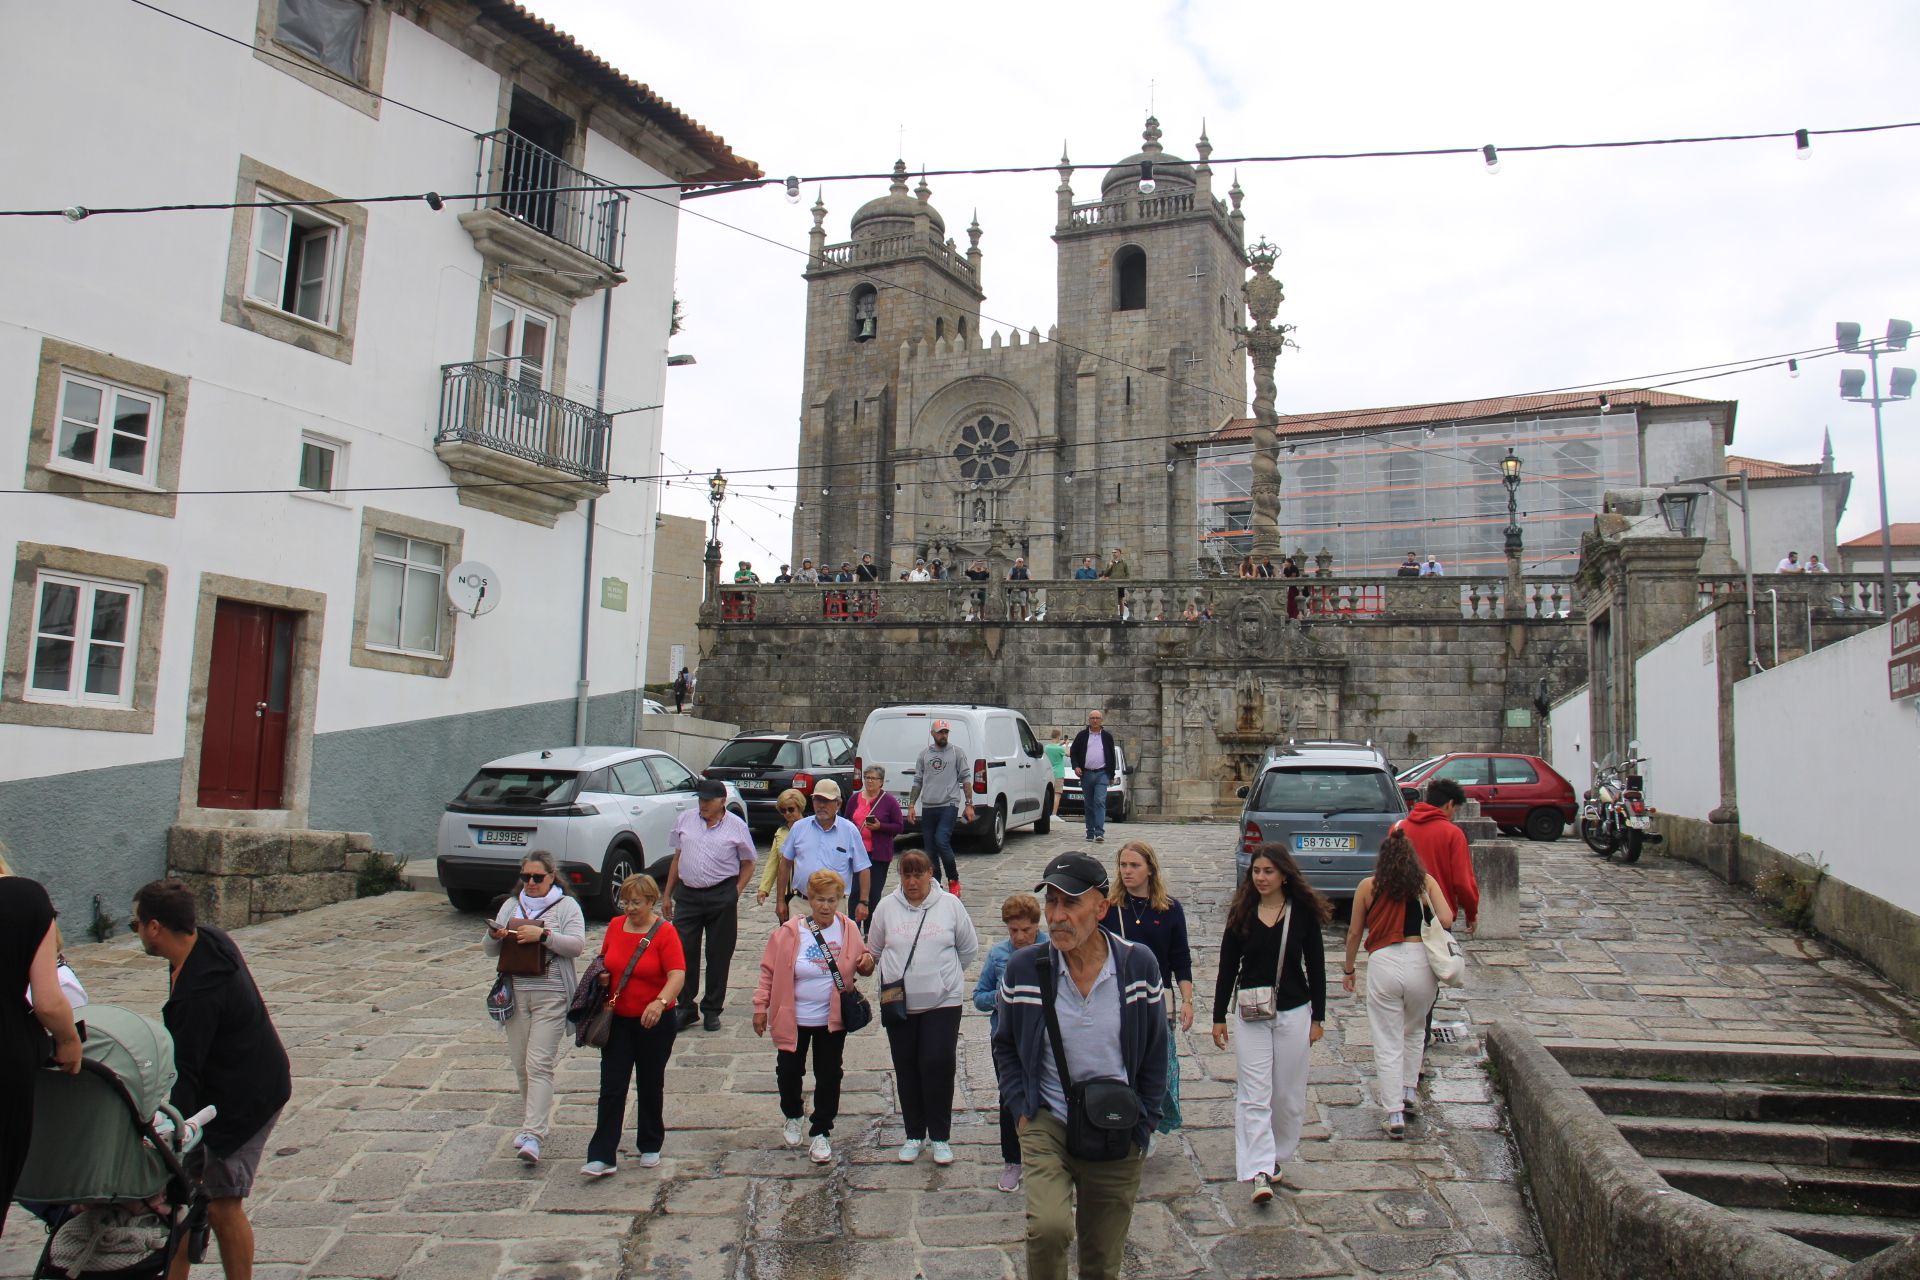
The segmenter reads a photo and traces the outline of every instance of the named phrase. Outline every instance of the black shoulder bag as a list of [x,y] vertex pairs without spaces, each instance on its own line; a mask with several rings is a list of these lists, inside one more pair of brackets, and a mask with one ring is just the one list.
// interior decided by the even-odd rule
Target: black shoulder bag
[[922,910],[920,922],[899,979],[881,984],[880,991],[881,1018],[884,1025],[890,1027],[905,1026],[909,1015],[906,1002],[905,976],[917,951],[917,945],[931,907]]
[[[615,1004],[640,960],[664,921],[657,919],[639,942],[619,978],[604,1003],[591,1005],[588,1012],[577,1021],[575,1030],[577,1047],[605,1048],[609,1040]],[[604,983],[608,972],[603,970],[597,981]],[[674,1011],[670,1008],[664,1012],[663,1017],[674,1017]],[[622,926],[617,919],[608,928],[614,928]],[[605,947],[603,943],[602,954],[604,958]]]
[[806,923],[824,954],[828,957],[831,976],[840,1000],[840,1013],[843,1025],[841,1030],[851,1033],[862,1029],[871,1023],[873,1016],[872,1007],[855,985],[848,984],[842,975],[837,957],[833,954],[820,930],[810,918]]
[[[1074,1158],[1091,1161],[1112,1161],[1127,1157],[1132,1152],[1134,1132],[1140,1120],[1140,1100],[1129,1082],[1123,1079],[1095,1078],[1074,1083],[1069,1072],[1055,1005],[1060,966],[1051,958],[1043,962],[1047,971],[1042,977],[1043,1008],[1057,1070],[1067,1105],[1067,1150]],[[1118,996],[1119,976],[1116,971],[1116,1000]]]

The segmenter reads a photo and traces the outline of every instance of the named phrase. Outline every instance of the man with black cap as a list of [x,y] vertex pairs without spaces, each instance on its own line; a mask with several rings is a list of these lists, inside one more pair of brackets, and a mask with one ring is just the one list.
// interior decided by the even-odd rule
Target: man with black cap
[[[673,923],[682,943],[686,965],[686,982],[679,999],[681,1027],[689,1027],[704,1012],[704,1030],[718,1031],[736,939],[739,897],[751,882],[757,854],[749,827],[739,816],[726,810],[726,786],[718,780],[704,779],[697,784],[698,810],[680,815],[668,839],[673,852],[663,892],[661,914]],[[706,994],[701,1001],[701,951],[704,934],[707,945]]]
[[1080,1280],[1117,1280],[1143,1167],[1145,1146],[1161,1114],[1167,1082],[1167,1031],[1158,961],[1148,948],[1115,937],[1098,926],[1109,905],[1106,868],[1087,854],[1067,853],[1052,859],[1035,891],[1043,894],[1049,940],[1017,951],[1007,965],[996,1000],[1000,1023],[991,1040],[1003,1101],[1019,1127],[1027,1202],[1027,1274],[1030,1280],[1066,1280],[1068,1247],[1078,1236]]

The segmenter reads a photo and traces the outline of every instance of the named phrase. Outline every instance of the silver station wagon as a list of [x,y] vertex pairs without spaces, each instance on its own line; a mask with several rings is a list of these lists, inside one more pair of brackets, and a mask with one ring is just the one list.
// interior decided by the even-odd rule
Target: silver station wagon
[[1289,850],[1310,884],[1331,900],[1351,900],[1361,880],[1372,873],[1382,840],[1407,811],[1392,768],[1383,752],[1369,743],[1308,741],[1292,742],[1270,749],[1254,782],[1239,791],[1245,800],[1236,855],[1237,878],[1246,876],[1253,851],[1263,844],[1276,842]]

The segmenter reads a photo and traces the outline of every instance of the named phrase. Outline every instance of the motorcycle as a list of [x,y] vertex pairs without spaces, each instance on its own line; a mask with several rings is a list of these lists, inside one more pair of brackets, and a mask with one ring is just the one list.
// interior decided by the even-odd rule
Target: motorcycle
[[1664,838],[1654,830],[1654,810],[1644,800],[1644,778],[1640,771],[1647,758],[1631,755],[1615,764],[1610,756],[1600,764],[1594,787],[1585,793],[1578,821],[1579,834],[1595,854],[1607,858],[1620,849],[1624,863],[1637,862],[1645,845],[1658,843]]

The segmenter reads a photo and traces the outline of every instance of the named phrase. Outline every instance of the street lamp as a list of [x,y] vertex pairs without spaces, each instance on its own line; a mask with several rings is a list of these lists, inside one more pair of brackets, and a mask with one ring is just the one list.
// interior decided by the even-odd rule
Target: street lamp
[[1861,327],[1855,322],[1838,322],[1835,327],[1837,346],[1846,351],[1865,350],[1870,362],[1872,385],[1871,394],[1864,394],[1867,372],[1854,369],[1841,370],[1841,396],[1848,401],[1871,404],[1873,412],[1883,559],[1881,601],[1883,616],[1890,616],[1897,608],[1892,578],[1891,528],[1889,520],[1881,416],[1881,407],[1885,402],[1910,399],[1917,379],[1915,369],[1900,367],[1891,368],[1888,394],[1881,396],[1877,360],[1882,351],[1905,351],[1914,326],[1905,320],[1889,319],[1885,337],[1860,342]]
[[[1737,473],[1723,473],[1671,482],[1672,486],[1702,485],[1739,507],[1742,513],[1743,570],[1745,575],[1746,597],[1745,607],[1749,669],[1753,672],[1763,671],[1757,655],[1756,615],[1751,546],[1751,524],[1748,502],[1748,477],[1744,471]],[[1697,491],[1676,488],[1669,486],[1657,500],[1663,518],[1669,530],[1681,536],[1691,536],[1694,511],[1700,495]],[[1724,481],[1738,481],[1739,497],[1718,486]]]
[[1499,463],[1503,483],[1507,492],[1508,523],[1505,532],[1505,550],[1509,556],[1517,557],[1522,551],[1522,534],[1517,522],[1517,492],[1520,482],[1522,463],[1510,446],[1506,455]]
[[728,482],[721,470],[717,468],[708,480],[709,500],[712,508],[710,540],[706,547],[705,560],[707,565],[710,596],[718,590],[721,550],[718,534],[721,506],[725,496]]

